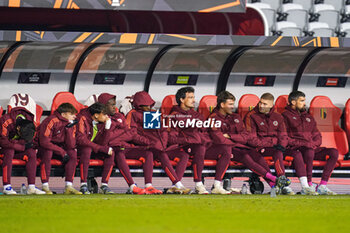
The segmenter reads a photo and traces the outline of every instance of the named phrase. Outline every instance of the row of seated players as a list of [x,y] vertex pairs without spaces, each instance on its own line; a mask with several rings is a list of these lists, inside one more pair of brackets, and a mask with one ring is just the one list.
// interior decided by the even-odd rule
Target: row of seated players
[[[222,180],[231,160],[241,163],[260,176],[272,187],[276,187],[279,194],[294,195],[293,190],[289,187],[290,181],[286,176],[283,159],[285,153],[293,157],[293,166],[300,181],[302,194],[311,195],[326,194],[335,195],[326,185],[337,162],[339,152],[334,148],[320,147],[322,139],[313,117],[305,111],[305,94],[298,91],[290,93],[288,105],[282,115],[274,110],[274,96],[268,93],[262,95],[257,106],[245,116],[244,121],[234,111],[235,98],[231,93],[224,91],[218,94],[216,107],[209,117],[217,123],[208,128],[192,127],[181,127],[176,122],[189,120],[204,121],[204,117],[194,110],[195,99],[193,87],[186,87],[178,90],[175,97],[177,104],[172,109],[168,119],[173,127],[156,129],[143,129],[143,112],[153,111],[155,102],[147,92],[137,92],[133,97],[133,108],[126,117],[116,111],[116,96],[106,93],[101,94],[96,102],[78,113],[71,103],[62,103],[53,114],[45,119],[37,129],[34,124],[34,116],[26,108],[16,107],[1,118],[1,132],[0,143],[3,160],[2,164],[3,174],[4,194],[16,194],[11,185],[12,158],[25,159],[29,189],[27,194],[53,194],[48,185],[51,168],[51,159],[55,156],[61,160],[65,169],[65,194],[89,194],[87,186],[87,178],[90,158],[99,158],[104,160],[103,167],[101,191],[106,194],[113,193],[107,185],[115,162],[129,186],[129,193],[140,194],[159,194],[163,192],[152,187],[153,160],[158,160],[173,185],[166,193],[188,194],[193,191],[184,187],[181,181],[191,156],[196,194],[209,194],[201,180],[205,159],[217,160],[214,184],[211,190],[211,194],[229,194],[238,190],[225,190],[222,186]],[[145,188],[137,187],[133,180],[126,159],[142,159],[145,182]],[[316,187],[312,183],[312,168],[314,159],[326,161],[321,181]],[[41,159],[40,167],[43,186],[41,191],[35,187],[36,157]],[[73,188],[72,184],[77,163],[80,167],[81,179],[80,191]],[[273,156],[276,176],[271,173],[269,166],[263,156]],[[179,158],[175,171],[169,160]],[[152,116],[157,117],[158,112],[154,112]]]

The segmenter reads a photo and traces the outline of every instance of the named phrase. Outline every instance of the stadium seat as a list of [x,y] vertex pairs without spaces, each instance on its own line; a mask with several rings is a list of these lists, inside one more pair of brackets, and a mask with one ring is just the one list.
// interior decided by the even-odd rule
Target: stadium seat
[[97,159],[90,159],[89,164],[89,166],[103,166],[103,160]]
[[328,10],[335,10],[335,7],[333,5],[327,4],[315,4],[314,7],[314,13],[318,13],[319,11]]
[[276,11],[273,9],[261,9],[266,17],[268,24],[269,30],[270,32],[275,29],[276,19]]
[[[350,22],[344,22],[346,23],[341,23],[340,26],[340,30],[343,32],[350,31]],[[348,38],[350,33],[347,35]]]
[[318,22],[322,22],[327,23],[330,28],[334,29],[338,27],[339,23],[339,12],[335,10],[323,10],[318,12],[319,16],[318,18]]
[[242,167],[243,165],[244,164],[234,161],[230,161],[230,162],[229,166],[232,167]]
[[350,37],[350,29],[345,29],[347,30],[341,31],[345,33],[345,37]]
[[333,37],[334,35],[334,29],[328,28],[315,28],[317,29],[313,29],[313,36],[316,37]]
[[271,8],[271,6],[269,4],[258,2],[254,3],[252,3],[252,5],[260,9],[271,9],[275,11],[277,11],[275,9]]
[[344,2],[346,1],[342,0],[323,0],[324,5],[325,4],[332,5],[336,11],[337,10],[339,12],[341,12],[342,11],[344,7]]
[[216,106],[217,102],[217,96],[213,95],[205,95],[207,96],[203,96],[199,103],[198,111],[205,119],[209,117],[209,116]]
[[94,94],[89,97],[88,98],[85,102],[84,104],[85,106],[89,106],[96,102],[97,102],[99,94]]
[[346,133],[340,128],[339,123],[340,118],[342,114],[342,111],[332,103],[332,101],[326,96],[316,96],[311,100],[309,111],[311,115],[315,118],[318,128],[322,135],[322,145],[320,146],[326,147],[337,148],[339,152],[339,160],[343,159],[345,154],[348,153],[349,148]]
[[51,109],[51,115],[62,103],[66,103],[66,102],[70,103],[76,108],[78,112],[85,107],[84,105],[77,101],[74,95],[70,92],[60,92],[56,94],[52,102]]
[[238,105],[238,113],[241,117],[243,119],[246,114],[250,111],[257,105],[259,101],[259,97],[257,95],[253,94],[244,94],[240,99]]
[[278,11],[281,5],[281,2],[283,1],[279,0],[260,0],[261,3],[269,4],[271,7],[271,8],[276,10],[277,11]]
[[350,142],[350,99],[348,99],[345,105],[344,110],[344,125],[345,131],[347,135],[349,144]]
[[169,115],[171,112],[171,110],[174,105],[177,105],[175,97],[175,95],[169,95],[165,97],[162,102],[161,107],[161,113],[165,115]]
[[42,114],[43,114],[43,108],[39,105],[37,105],[36,110],[36,118],[35,123],[36,121],[36,126],[39,126]]
[[303,28],[307,27],[308,19],[308,11],[304,9],[292,9],[290,10],[286,10],[288,11],[284,12],[288,14],[286,18],[286,20],[290,22],[294,22],[297,26],[298,28],[305,29]]
[[204,160],[204,166],[209,166],[207,167],[212,166],[216,166],[217,164],[217,160]]
[[312,22],[308,24],[308,31],[312,31],[319,28],[329,28],[329,25],[327,23],[321,22]]
[[276,25],[276,30],[278,31],[283,29],[284,28],[296,28],[297,26],[297,24],[293,22],[283,21],[279,22],[277,22]]
[[297,27],[291,27],[289,28],[284,28],[280,30],[281,34],[281,35],[286,36],[302,36],[302,29]]
[[62,161],[55,159],[51,159],[51,162],[50,162],[52,166],[62,166]]
[[338,161],[340,167],[350,167],[350,160],[341,160],[343,161]]
[[310,11],[313,8],[314,4],[314,0],[293,0],[292,2],[295,4],[299,4],[303,6],[303,9]]
[[276,30],[275,34],[279,35],[288,36],[301,36],[302,34],[302,29],[298,27],[296,23],[294,22],[285,21],[281,21],[276,23]]
[[275,107],[277,112],[282,113],[284,112],[286,105],[287,107],[288,101],[288,95],[282,95],[278,97],[275,102]]
[[304,9],[302,5],[298,4],[290,3],[286,3],[288,4],[282,4],[281,6],[281,10],[282,12],[286,12],[292,10],[302,10]]

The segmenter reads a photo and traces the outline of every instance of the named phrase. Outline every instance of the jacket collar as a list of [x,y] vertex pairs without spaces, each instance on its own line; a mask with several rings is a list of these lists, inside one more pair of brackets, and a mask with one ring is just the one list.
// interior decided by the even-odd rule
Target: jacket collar
[[65,118],[56,110],[56,112],[55,110],[53,114],[59,119],[59,120],[68,122],[69,121]]

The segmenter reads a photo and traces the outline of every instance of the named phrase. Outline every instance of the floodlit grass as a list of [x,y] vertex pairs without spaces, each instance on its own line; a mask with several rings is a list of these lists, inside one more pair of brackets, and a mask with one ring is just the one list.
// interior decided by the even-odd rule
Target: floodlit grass
[[143,232],[149,233],[160,232],[241,232],[247,233],[254,232],[280,233],[285,232],[329,232],[333,233],[350,232],[349,218],[350,214],[350,196],[320,197],[314,197],[296,196],[292,197],[280,196],[271,199],[268,195],[240,195],[218,196],[211,195],[203,196],[196,195],[186,196],[169,195],[155,196],[120,195],[67,196],[63,195],[43,196],[0,196],[0,228],[2,233],[17,232]]

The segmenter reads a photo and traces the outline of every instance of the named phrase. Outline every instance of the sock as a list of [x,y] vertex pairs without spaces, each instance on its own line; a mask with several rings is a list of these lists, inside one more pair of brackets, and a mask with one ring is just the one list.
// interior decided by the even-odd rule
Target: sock
[[108,186],[108,184],[106,183],[101,183],[101,186]]
[[215,180],[214,181],[214,187],[221,187],[221,181]]
[[276,182],[276,177],[270,173],[268,173],[270,172],[266,173],[265,177],[273,182]]
[[87,185],[87,182],[83,182],[82,181],[81,186],[86,185]]
[[181,189],[181,188],[185,188],[183,184],[179,181],[175,184],[175,186],[176,188]]
[[35,189],[35,184],[30,184],[28,185],[29,189]]
[[313,185],[313,183],[312,182],[308,182],[309,187],[312,187]]
[[130,190],[131,190],[135,189],[133,188],[136,187],[136,184],[132,184],[131,186],[130,184]]
[[308,188],[309,186],[307,181],[307,177],[304,176],[299,178],[302,188]]
[[202,186],[204,184],[201,182],[195,182],[195,186],[198,187],[198,186]]
[[146,183],[145,186],[147,188],[152,186],[152,184],[150,183]]
[[67,181],[65,182],[66,186],[72,186],[72,182]]
[[326,186],[328,182],[323,180],[321,180],[320,185],[325,185]]
[[3,188],[5,189],[11,187],[11,184],[7,184],[6,186],[5,184]]
[[43,188],[49,188],[49,186],[48,182],[46,182],[42,184]]

